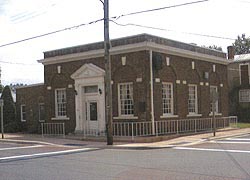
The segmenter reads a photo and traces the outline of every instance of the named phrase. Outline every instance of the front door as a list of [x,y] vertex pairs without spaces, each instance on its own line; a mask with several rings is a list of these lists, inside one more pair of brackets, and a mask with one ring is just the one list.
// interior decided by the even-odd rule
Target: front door
[[87,129],[91,131],[92,130],[93,132],[93,130],[95,131],[99,129],[98,122],[99,124],[98,113],[98,101],[96,100],[87,98],[86,103],[85,101],[85,106],[86,110],[85,111],[86,115]]

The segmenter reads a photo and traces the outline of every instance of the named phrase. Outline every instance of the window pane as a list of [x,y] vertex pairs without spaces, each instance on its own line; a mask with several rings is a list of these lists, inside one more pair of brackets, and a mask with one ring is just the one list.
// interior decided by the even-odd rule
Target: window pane
[[59,89],[61,90],[56,90],[56,116],[59,117],[66,116],[66,90],[64,89]]
[[196,107],[198,106],[197,103],[197,86],[193,85],[189,85],[188,90],[189,94],[188,103],[188,112],[191,113],[197,113],[195,114],[199,113],[197,111],[198,108]]
[[84,93],[97,93],[98,91],[98,86],[85,86],[84,89]]
[[90,102],[90,121],[97,121],[97,102]]
[[[215,96],[219,97],[218,94],[216,96],[216,92],[217,94],[218,93],[217,88],[217,86],[210,86],[210,97],[213,98],[212,95],[213,97],[213,91],[215,93]],[[218,109],[218,99],[216,99],[215,104],[215,112],[218,113],[219,112]],[[210,107],[210,112],[213,112],[212,106],[212,102],[211,100]]]
[[169,84],[163,84],[162,87],[162,96],[163,110],[163,114],[173,114],[173,97],[172,84],[168,83]]
[[21,105],[21,121],[26,121],[26,106],[25,105]]
[[133,93],[133,84],[129,83],[127,84],[120,84],[119,86],[120,98],[119,96],[120,100],[120,114],[123,115],[133,115],[134,113],[133,108],[134,110]]
[[39,121],[41,121],[45,120],[45,108],[44,104],[39,104]]
[[239,93],[239,101],[242,102],[250,102],[250,90],[248,89],[244,90],[240,90]]

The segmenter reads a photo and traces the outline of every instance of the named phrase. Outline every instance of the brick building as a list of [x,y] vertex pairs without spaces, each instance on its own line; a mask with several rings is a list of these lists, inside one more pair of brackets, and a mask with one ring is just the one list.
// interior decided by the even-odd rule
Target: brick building
[[228,73],[230,100],[230,113],[233,115],[237,115],[240,121],[248,121],[249,123],[250,115],[249,109],[250,107],[250,78],[249,80],[250,72],[250,54],[244,54],[240,55],[236,55],[231,57],[233,60],[228,66]]
[[[113,122],[130,121],[153,121],[177,119],[198,118],[211,117],[210,91],[215,90],[219,95],[216,104],[216,116],[228,116],[228,88],[227,65],[230,61],[226,59],[225,53],[146,34],[143,34],[134,36],[111,40],[112,81],[113,99]],[[40,122],[64,122],[66,125],[66,132],[82,132],[86,129],[96,129],[99,131],[105,131],[105,94],[104,77],[105,73],[104,50],[103,42],[96,43],[44,52],[44,59],[38,61],[44,65],[44,84],[42,85],[21,88],[17,90],[17,102],[18,116],[28,131],[38,131]]]

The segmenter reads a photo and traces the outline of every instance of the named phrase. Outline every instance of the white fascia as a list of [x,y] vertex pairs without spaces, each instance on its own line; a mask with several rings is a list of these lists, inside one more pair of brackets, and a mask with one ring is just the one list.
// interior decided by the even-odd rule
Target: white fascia
[[[121,46],[113,47],[110,50],[110,54],[113,55],[125,53],[141,51],[146,50],[150,50],[167,54],[179,56],[204,61],[220,64],[228,65],[231,62],[225,58],[217,57],[210,55],[200,53],[186,50],[182,49],[159,44],[152,42],[145,41],[145,42],[138,43],[125,45]],[[85,52],[71,54],[60,56],[51,57],[39,60],[38,61],[38,62],[43,64],[44,65],[54,64],[68,62],[86,59],[93,58],[104,57],[104,49],[100,49],[98,50],[93,50]]]

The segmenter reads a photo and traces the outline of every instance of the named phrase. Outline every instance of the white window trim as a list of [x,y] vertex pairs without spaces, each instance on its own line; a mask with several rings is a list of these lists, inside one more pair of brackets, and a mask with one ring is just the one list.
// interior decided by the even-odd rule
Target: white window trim
[[137,118],[139,117],[135,116],[121,115],[123,116],[114,117],[112,118],[118,120],[123,119],[130,120],[139,119]]
[[180,116],[176,115],[172,115],[168,114],[166,115],[161,116],[159,117],[163,119],[166,118],[178,118]]
[[163,82],[162,85],[171,85],[171,113],[164,113],[163,111],[163,115],[160,117],[172,117],[170,116],[174,117],[175,116],[174,113],[174,102],[173,93],[174,95],[173,90],[173,83],[167,82]]
[[[188,88],[191,86],[194,86],[195,88],[195,112],[188,112],[188,115],[186,116],[190,116],[188,117],[193,116],[199,115],[198,116],[201,114],[198,114],[198,89],[196,84],[190,84],[189,83]],[[188,97],[189,95],[189,88],[188,90]]]
[[[27,118],[27,109],[25,104],[21,104],[21,122],[26,122]],[[23,119],[23,107],[24,105],[26,109],[25,108],[26,119]]]
[[248,67],[248,71],[249,83],[250,85],[250,71],[249,67],[250,69],[249,63],[243,63],[239,64],[239,72],[240,86],[242,84],[241,79],[241,66],[247,65]]
[[[133,115],[135,114],[123,115],[121,113],[121,107],[120,92],[120,85],[125,85],[132,84],[133,86],[133,82],[127,82],[123,83],[118,83],[118,117],[115,119],[128,119],[132,118],[133,120],[133,117],[138,118]],[[133,99],[134,97],[134,92],[133,94]],[[134,103],[134,98],[133,101]],[[133,89],[134,91],[134,88]]]
[[[219,111],[219,96],[215,105],[215,113],[216,115],[220,115],[221,113]],[[216,88],[216,92],[218,93],[218,86],[210,86],[210,88],[213,87],[211,88]],[[209,116],[211,114],[212,116],[212,112],[210,112]]]
[[199,114],[191,113],[186,116],[188,117],[202,117],[202,114]]
[[[57,90],[61,90],[65,90],[65,96],[67,96],[66,90],[66,88],[57,88],[57,89],[56,88],[54,92],[55,94],[55,118],[50,118],[53,120],[60,119],[60,120],[64,119],[62,120],[67,119],[67,118],[66,114],[65,116],[58,116],[58,110],[57,95]],[[67,107],[67,97],[66,98],[66,105]],[[67,112],[67,108],[66,107],[66,112]]]
[[[215,112],[215,116],[222,116],[222,113],[219,113]],[[209,116],[213,116],[213,112],[212,114],[210,111]]]
[[63,120],[70,120],[70,118],[68,117],[54,117],[56,118],[51,118],[51,120],[60,120],[58,121]]

